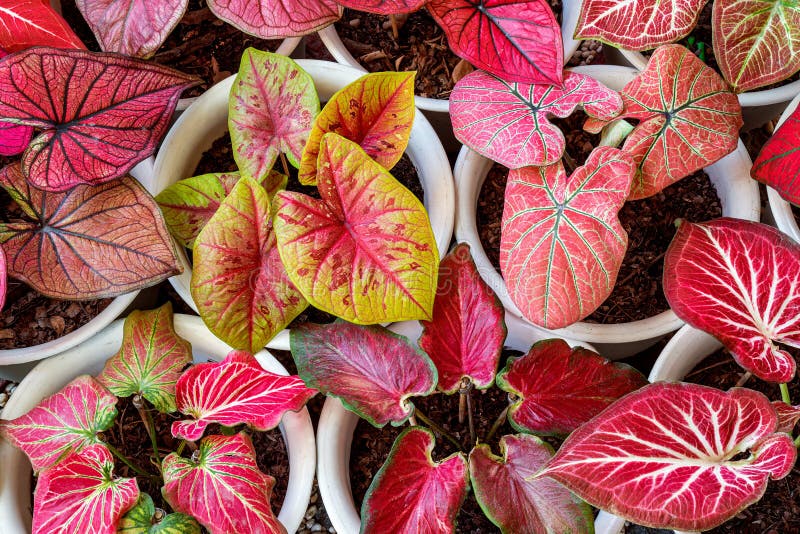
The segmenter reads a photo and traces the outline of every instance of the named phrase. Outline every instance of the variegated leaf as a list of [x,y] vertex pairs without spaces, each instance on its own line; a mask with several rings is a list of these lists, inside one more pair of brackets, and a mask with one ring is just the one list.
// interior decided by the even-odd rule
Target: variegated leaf
[[306,0],[302,2],[295,0],[208,0],[208,7],[218,17],[246,33],[265,39],[274,39],[292,37],[310,34],[331,24],[341,17],[343,9],[335,0]]
[[120,520],[116,530],[116,534],[201,534],[201,528],[195,519],[188,515],[180,513],[167,513],[163,510],[157,510],[151,497],[145,493],[141,493],[135,506],[128,511]]

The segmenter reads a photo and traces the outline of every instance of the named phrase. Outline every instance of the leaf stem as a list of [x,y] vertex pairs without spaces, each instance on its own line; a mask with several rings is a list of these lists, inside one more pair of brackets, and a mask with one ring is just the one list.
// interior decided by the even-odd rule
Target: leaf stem
[[497,431],[506,419],[509,407],[510,406],[506,406],[499,415],[493,424],[489,431],[485,439],[485,443],[489,443]]
[[133,404],[137,410],[149,436],[155,459],[160,470],[161,461],[158,449],[157,441],[154,429],[154,423],[151,415],[144,403],[141,394],[136,394],[133,399]]
[[280,158],[282,165],[284,173],[287,177],[290,175],[289,168],[285,154],[282,151],[280,154]]
[[786,403],[787,404],[791,405],[791,400],[788,385],[787,383],[782,383],[778,385],[780,388],[782,401]]
[[472,389],[471,387],[466,393],[467,412],[468,420],[468,424],[470,436],[470,443],[473,447],[476,443],[476,436],[474,424],[473,413],[473,406],[471,393]]
[[794,444],[796,448],[800,448],[800,435],[798,435],[794,440]]
[[416,417],[435,432],[439,434],[449,441],[460,450],[463,451],[462,445],[449,432],[429,418],[416,407],[415,412]]
[[142,476],[152,478],[158,478],[158,477],[141,469],[136,466],[128,459],[117,449],[114,446],[107,442],[103,443],[114,456],[121,461],[136,473]]

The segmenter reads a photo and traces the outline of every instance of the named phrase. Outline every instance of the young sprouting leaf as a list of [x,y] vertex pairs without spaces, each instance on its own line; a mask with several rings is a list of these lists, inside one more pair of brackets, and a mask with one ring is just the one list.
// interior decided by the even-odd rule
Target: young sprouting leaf
[[[261,472],[256,464],[254,448],[249,437],[242,432],[232,436],[213,435],[202,439],[193,459],[183,458],[172,452],[163,461],[162,470],[165,483],[162,492],[166,500],[175,511],[193,516],[213,534],[232,533],[287,533],[270,509],[270,495],[275,482],[274,478]],[[209,503],[224,503],[224,505],[209,505]]]
[[297,168],[315,119],[319,112],[319,101],[312,78],[293,59],[280,55],[248,48],[242,56],[239,71],[234,81],[230,94],[228,123],[232,141],[234,158],[242,175],[258,179],[270,172],[279,154],[285,153],[290,163]]
[[567,177],[561,162],[547,167],[527,167],[510,172],[505,197],[500,250],[500,265],[511,298],[528,320],[547,328],[559,328],[573,323],[591,314],[612,291],[629,241],[617,215],[628,194],[635,168],[630,156],[624,152],[610,147],[599,147],[593,150],[585,164]]
[[393,15],[409,13],[416,11],[421,8],[426,4],[427,0],[337,0],[339,4],[352,9],[382,15]]
[[465,59],[478,69],[484,70],[508,81],[535,84],[562,85],[563,49],[561,31],[550,6],[546,0],[482,0],[479,4],[468,0],[429,0],[427,7],[432,16],[445,32],[450,47],[455,54]]
[[39,0],[4,0],[0,8],[0,48],[9,54],[15,52],[39,45],[66,48],[85,49],[84,45],[70,28],[68,23],[54,10],[49,1]]
[[593,517],[590,507],[557,482],[547,478],[533,478],[534,474],[553,456],[553,450],[549,445],[533,435],[520,434],[503,436],[500,441],[501,457],[495,456],[487,444],[478,444],[469,455],[470,477],[476,499],[488,518],[500,528],[502,533],[565,533],[592,532]]
[[787,119],[764,145],[754,163],[751,172],[753,178],[775,189],[784,199],[796,205],[800,205],[800,180],[796,180],[800,173],[800,106],[791,113]]
[[112,54],[36,47],[5,58],[0,63],[0,119],[45,130],[33,139],[23,158],[23,171],[33,186],[53,191],[65,191],[79,184],[97,184],[123,176],[140,161],[152,154],[167,128],[181,92],[195,84],[195,79],[154,63]]
[[303,153],[298,177],[302,184],[311,185],[316,184],[321,140],[326,133],[334,132],[358,144],[369,156],[386,169],[391,169],[401,158],[407,146],[415,114],[414,99],[414,72],[382,72],[365,75],[334,94],[322,110],[315,121]]
[[333,0],[223,0],[207,0],[208,7],[218,17],[246,33],[265,39],[275,39],[307,35],[330,25],[341,17],[343,8]]
[[504,369],[497,375],[497,383],[500,388],[519,397],[509,408],[508,418],[513,427],[522,432],[549,435],[567,435],[606,408],[619,398],[647,384],[646,378],[635,369],[626,365],[612,362],[589,350],[581,347],[571,348],[563,339],[550,339],[537,342],[522,358],[510,358]]
[[492,385],[507,331],[504,320],[504,309],[501,302],[479,274],[470,253],[469,244],[459,244],[440,262],[438,284],[432,321],[422,321],[423,331],[418,343],[435,364],[439,375],[438,388],[448,394],[454,393],[459,388],[462,377],[467,377],[479,389],[484,389]]
[[7,122],[0,122],[0,156],[10,157],[20,154],[27,148],[33,136],[34,130],[31,126],[22,126]]
[[145,493],[140,493],[139,498],[135,506],[128,511],[120,520],[117,526],[116,534],[201,534],[200,524],[191,516],[180,513],[171,513],[167,514],[163,510],[157,515],[155,506],[151,497]]
[[764,224],[729,218],[722,218],[701,224],[682,222],[665,255],[663,289],[670,306],[678,316],[689,324],[713,335],[721,341],[740,365],[763,380],[782,383],[790,381],[795,373],[796,364],[792,355],[778,347],[776,341],[800,348],[800,246],[779,231]]
[[292,281],[312,305],[353,323],[364,324],[431,318],[438,273],[438,251],[427,214],[421,202],[367,155],[357,144],[334,133],[324,135],[320,145],[318,185],[321,200],[292,192],[280,192],[275,198],[274,226],[281,258]]
[[381,533],[454,532],[456,515],[466,496],[468,481],[467,461],[462,453],[456,453],[439,462],[434,462],[431,456],[435,443],[434,434],[426,428],[414,426],[406,429],[396,439],[385,463],[375,475],[365,495],[361,510],[362,523],[361,534]]
[[128,177],[109,183],[93,186],[81,185],[63,193],[42,191],[29,185],[16,164],[0,169],[0,183],[34,220],[18,223],[0,224],[0,232],[6,239],[3,244],[7,256],[9,275],[24,281],[39,292],[51,298],[86,300],[115,296],[155,284],[181,271],[176,258],[173,244],[155,201],[135,179]]
[[554,478],[591,504],[641,525],[692,531],[708,530],[722,523],[762,497],[769,478],[780,479],[791,471],[797,454],[790,436],[776,432],[777,416],[764,394],[736,387],[727,392],[695,384],[675,383],[655,383],[626,396],[570,435],[553,458],[537,476]]
[[776,411],[778,418],[777,432],[784,432],[788,434],[792,434],[793,430],[800,418],[800,406],[793,406],[781,401],[772,401],[772,406]]
[[290,333],[291,350],[300,376],[310,386],[327,395],[338,397],[346,407],[377,427],[383,427],[388,421],[397,426],[405,422],[413,412],[414,406],[409,398],[415,396],[426,396],[433,392],[436,385],[437,373],[434,364],[425,353],[411,346],[406,339],[380,326],[363,327],[344,322],[338,322],[328,325],[305,324],[292,329]]

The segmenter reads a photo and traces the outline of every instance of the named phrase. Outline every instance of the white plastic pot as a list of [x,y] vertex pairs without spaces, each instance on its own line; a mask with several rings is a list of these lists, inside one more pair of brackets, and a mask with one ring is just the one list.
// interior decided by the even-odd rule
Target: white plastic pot
[[[28,374],[19,386],[0,415],[1,419],[13,419],[26,413],[44,398],[55,393],[80,374],[96,374],[101,371],[107,358],[120,349],[124,321],[119,320],[85,342],[57,356],[42,362]],[[289,412],[284,416],[280,427],[289,456],[289,480],[285,499],[280,508],[278,519],[291,533],[299,527],[308,506],[315,469],[315,452],[313,427],[307,410],[304,408],[298,412]],[[0,513],[3,534],[24,534],[31,530],[31,466],[24,454],[6,441],[0,441]],[[195,361],[202,362],[210,358],[221,362],[231,349],[207,330],[198,316],[175,315],[175,328],[178,334],[191,343]],[[255,355],[262,367],[273,372],[286,375],[286,370],[265,350]]]
[[[456,237],[459,242],[470,243],[472,253],[482,277],[498,295],[509,313],[524,321],[522,314],[511,299],[500,273],[495,270],[485,253],[478,234],[476,214],[477,202],[483,182],[493,164],[490,160],[463,146],[455,167],[457,198]],[[684,323],[669,309],[655,316],[642,320],[618,324],[597,324],[580,322],[544,335],[580,340],[593,344],[606,358],[617,359],[634,354],[650,346],[667,333],[677,330]],[[750,177],[751,160],[740,140],[737,150],[716,163],[704,169],[715,186],[721,201],[723,215],[755,221],[759,219],[760,205],[758,186]],[[639,72],[629,67],[598,65],[594,66],[575,67],[575,71],[590,75],[614,90],[619,90]],[[528,323],[530,331],[548,332],[540,327]]]
[[[791,204],[782,198],[777,191],[767,186],[768,200],[771,212],[777,226],[781,231],[787,234],[797,242],[800,242],[800,230],[794,217]],[[800,103],[800,94],[798,94],[791,102],[785,110],[778,121],[776,129],[781,126],[796,109]]]

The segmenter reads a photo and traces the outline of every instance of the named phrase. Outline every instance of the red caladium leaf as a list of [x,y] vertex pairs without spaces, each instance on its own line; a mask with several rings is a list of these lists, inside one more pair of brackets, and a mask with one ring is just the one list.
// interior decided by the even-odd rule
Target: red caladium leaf
[[0,104],[0,119],[46,130],[34,138],[23,157],[23,169],[29,181],[37,187],[54,191],[65,191],[79,184],[97,184],[123,176],[138,162],[151,155],[165,132],[181,92],[196,83],[196,79],[157,64],[114,54],[93,53],[77,50],[33,48],[6,58],[0,64],[0,92],[4,97]]
[[0,47],[8,54],[39,45],[51,46],[61,48],[68,48],[85,49],[84,45],[71,29],[68,24],[51,6],[49,1],[37,0],[4,0],[0,8]]
[[125,516],[120,519],[116,532],[118,534],[201,534],[201,528],[195,519],[188,515],[179,513],[172,513],[156,516],[156,508],[152,499],[147,493],[141,493],[135,506],[129,510]]
[[454,134],[460,141],[479,153],[507,167],[514,169],[527,166],[543,166],[553,164],[560,159],[565,147],[565,140],[562,132],[547,119],[551,116],[566,118],[580,105],[589,116],[606,121],[611,120],[622,111],[622,100],[618,93],[607,88],[589,76],[572,72],[564,73],[563,87],[510,83],[482,71],[474,71],[457,82],[450,96],[450,110]]
[[553,456],[553,450],[548,444],[533,436],[521,434],[503,436],[500,441],[501,457],[495,456],[487,444],[478,444],[469,455],[470,478],[477,500],[487,517],[505,533],[542,533],[593,532],[593,517],[590,507],[571,493],[568,489],[551,479],[532,477]]
[[425,396],[433,392],[436,385],[437,373],[433,363],[425,353],[411,346],[404,337],[395,334],[380,326],[363,327],[343,322],[327,325],[305,324],[291,330],[290,336],[291,349],[299,374],[308,385],[324,393],[340,398],[346,407],[379,428],[391,421],[394,426],[403,424],[413,412],[414,407],[409,398],[413,396]]
[[312,305],[353,323],[366,324],[417,319],[430,319],[438,274],[438,252],[428,216],[421,202],[367,155],[358,145],[334,133],[328,133],[323,137],[320,147],[318,184],[321,200],[292,192],[280,192],[275,198],[276,211],[274,221],[280,256],[292,281]]
[[0,183],[34,220],[30,222],[0,224],[0,238],[8,258],[8,274],[24,281],[41,293],[51,298],[83,300],[115,296],[157,283],[181,271],[176,258],[173,244],[155,201],[135,179],[129,177],[99,186],[78,186],[64,193],[49,193],[29,186],[16,164],[0,170]]
[[550,6],[546,0],[483,0],[478,3],[468,0],[429,0],[427,7],[433,17],[446,33],[450,47],[455,54],[465,59],[477,68],[491,73],[503,79],[514,82],[562,85],[563,49],[561,31]]
[[139,489],[135,478],[118,478],[113,475],[114,458],[105,446],[95,444],[73,453],[53,467],[41,473],[35,490],[32,534],[73,534],[77,532],[91,534],[113,534],[117,532],[117,524],[126,511],[136,504],[139,494]]
[[790,381],[795,373],[796,363],[791,355],[774,344],[775,341],[800,348],[800,246],[779,231],[764,224],[729,218],[722,218],[702,224],[682,222],[665,255],[663,289],[671,308],[684,321],[717,337],[741,366],[764,380],[781,383]]
[[797,454],[791,438],[787,434],[776,433],[777,415],[765,395],[751,390],[735,388],[727,392],[694,384],[655,383],[624,397],[594,419],[571,434],[538,477],[549,476],[564,484],[589,503],[643,525],[694,531],[708,530],[722,523],[761,498],[766,488],[768,478],[779,479],[791,472]]
[[8,421],[0,421],[0,435],[27,454],[36,473],[57,463],[70,452],[77,451],[87,446],[101,442],[97,434],[109,428],[117,414],[116,406],[117,398],[109,392],[91,376],[84,375],[75,379],[57,393],[44,399],[33,409],[21,417]]
[[793,406],[781,401],[773,401],[771,406],[775,409],[778,416],[778,422],[777,431],[791,434],[798,421],[800,421],[800,406]]
[[33,127],[27,126],[22,126],[11,123],[4,122],[0,122],[0,156],[15,156],[22,153],[28,146],[33,136],[34,131]]
[[753,178],[773,188],[786,200],[796,205],[800,205],[800,180],[797,179],[800,174],[800,107],[797,107],[789,116],[762,148],[752,167],[751,174]]
[[568,178],[561,163],[545,167],[527,167],[510,172],[505,195],[500,254],[501,269],[511,297],[527,319],[546,328],[559,328],[573,323],[592,313],[612,291],[627,247],[627,234],[616,217],[628,194],[635,169],[629,155],[611,147],[599,147],[591,153],[585,165],[579,168]]
[[308,0],[300,2],[296,0],[207,0],[208,7],[218,17],[246,33],[265,39],[275,39],[307,35],[327,26],[339,19],[344,10],[335,0]]
[[504,309],[501,302],[479,274],[470,253],[469,244],[460,244],[440,262],[437,295],[434,302],[433,321],[422,321],[424,329],[418,345],[426,351],[436,366],[439,375],[438,388],[449,394],[459,389],[462,378],[467,377],[479,389],[484,389],[492,385],[507,331],[504,320]]
[[392,15],[415,12],[426,4],[427,0],[345,0],[343,1],[339,0],[338,3],[348,8],[354,9],[365,12],[383,15]]
[[183,458],[172,452],[163,461],[162,470],[165,483],[162,493],[170,505],[175,511],[193,516],[213,534],[234,533],[286,533],[284,527],[280,524],[270,508],[270,495],[275,482],[274,478],[261,472],[256,464],[255,453],[251,440],[246,434],[240,433],[233,436],[212,435],[203,439],[192,459]]

